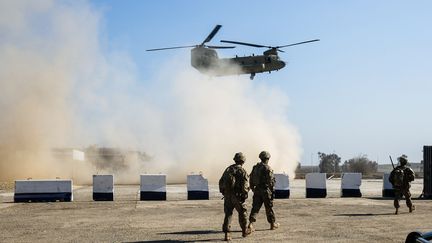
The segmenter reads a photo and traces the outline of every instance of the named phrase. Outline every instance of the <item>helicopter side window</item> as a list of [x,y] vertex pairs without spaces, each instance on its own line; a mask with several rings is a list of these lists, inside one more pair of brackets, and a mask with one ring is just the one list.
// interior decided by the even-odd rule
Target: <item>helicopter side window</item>
[[271,57],[266,57],[266,63],[271,63]]

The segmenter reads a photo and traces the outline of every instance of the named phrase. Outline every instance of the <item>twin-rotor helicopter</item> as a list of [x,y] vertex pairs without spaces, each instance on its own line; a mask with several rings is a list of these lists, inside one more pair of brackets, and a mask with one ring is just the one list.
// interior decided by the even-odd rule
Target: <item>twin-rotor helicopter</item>
[[224,49],[235,48],[235,46],[221,46],[207,45],[217,33],[222,26],[217,24],[215,27],[207,37],[201,44],[185,46],[181,46],[161,48],[146,50],[149,51],[154,51],[184,48],[191,48],[191,65],[202,73],[214,76],[223,76],[241,74],[250,74],[250,80],[254,78],[256,73],[261,73],[265,72],[278,71],[286,66],[285,62],[280,59],[277,52],[284,52],[281,48],[313,42],[319,41],[319,39],[310,40],[281,46],[273,46],[261,45],[243,42],[226,40],[221,40],[222,43],[227,43],[262,48],[269,48],[261,55],[257,55],[229,58],[219,58],[215,49]]

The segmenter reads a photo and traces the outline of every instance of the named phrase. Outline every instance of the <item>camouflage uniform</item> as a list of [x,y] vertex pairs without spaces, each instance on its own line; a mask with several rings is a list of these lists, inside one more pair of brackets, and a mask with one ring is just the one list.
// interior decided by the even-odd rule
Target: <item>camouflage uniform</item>
[[277,228],[275,216],[273,209],[273,199],[275,180],[272,170],[268,164],[268,160],[271,156],[267,152],[263,151],[260,155],[262,161],[254,166],[253,170],[251,174],[251,188],[254,192],[253,199],[253,204],[251,212],[249,219],[250,223],[249,227],[252,228],[252,223],[256,222],[256,218],[263,203],[266,211],[267,220],[271,225],[271,229]]
[[[224,196],[224,210],[225,216],[223,226],[223,231],[225,234],[225,239],[228,240],[230,239],[229,235],[232,216],[234,208],[238,211],[239,222],[243,233],[243,237],[245,237],[249,234],[247,231],[247,210],[245,202],[246,198],[247,200],[249,190],[248,175],[244,168],[241,166],[244,162],[244,157],[241,153],[237,153],[234,159],[236,162],[236,164],[231,165],[227,168],[222,176],[219,181],[219,185],[220,191]],[[234,179],[234,184],[232,188],[224,186],[225,182],[229,180],[230,174]],[[237,160],[240,158],[242,160]]]
[[389,179],[389,181],[393,184],[394,184],[394,172],[397,168],[398,169],[402,170],[404,173],[404,177],[403,181],[402,186],[398,186],[394,185],[393,186],[395,196],[394,201],[394,206],[396,210],[395,214],[398,214],[398,210],[400,207],[399,202],[402,198],[402,196],[404,196],[406,201],[406,204],[409,209],[409,213],[416,209],[412,203],[411,199],[410,186],[411,188],[410,182],[414,180],[414,176],[415,174],[411,168],[405,165],[407,164],[406,156],[402,156],[398,158],[398,159],[401,165],[397,166],[391,173]]

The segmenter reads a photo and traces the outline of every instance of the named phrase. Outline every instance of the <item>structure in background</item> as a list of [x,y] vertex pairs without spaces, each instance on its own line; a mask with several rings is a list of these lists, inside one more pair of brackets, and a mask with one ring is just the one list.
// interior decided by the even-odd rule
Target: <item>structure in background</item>
[[341,188],[341,197],[360,197],[362,196],[360,188],[361,185],[362,175],[361,173],[343,173],[342,175]]
[[54,179],[56,180],[16,180],[15,185],[14,202],[40,202],[49,201],[47,202],[62,201],[69,202],[73,200],[73,184],[71,180]]
[[432,146],[424,146],[423,149],[423,153],[424,173],[424,180],[423,197],[428,199],[432,199]]
[[166,175],[164,174],[145,174],[140,176],[140,200],[166,200]]
[[306,175],[306,198],[324,198],[327,196],[326,183],[326,173],[309,173],[307,174]]
[[382,196],[385,197],[394,197],[394,190],[392,185],[389,180],[390,173],[384,173],[383,176],[383,185]]
[[209,193],[208,180],[204,178],[201,174],[197,175],[188,175],[187,178],[187,193],[188,191],[187,198],[189,200],[208,200],[209,198]]
[[275,187],[275,198],[278,199],[289,198],[290,194],[289,183],[289,178],[287,174],[274,174],[275,180],[276,180]]
[[113,175],[93,175],[93,200],[96,201],[113,201],[114,197],[114,190]]

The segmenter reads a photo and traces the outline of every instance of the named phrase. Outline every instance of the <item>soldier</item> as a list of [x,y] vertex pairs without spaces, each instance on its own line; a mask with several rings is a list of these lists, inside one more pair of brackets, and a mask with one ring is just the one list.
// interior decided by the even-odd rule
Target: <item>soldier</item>
[[411,168],[407,166],[408,161],[406,155],[402,155],[398,160],[400,165],[393,169],[390,175],[389,180],[393,186],[394,191],[395,195],[394,202],[394,206],[396,209],[395,214],[398,214],[398,210],[400,206],[398,201],[402,198],[402,194],[405,197],[406,203],[410,213],[414,211],[416,207],[412,203],[411,199],[410,186],[410,182],[414,181],[414,173]]
[[256,164],[253,168],[250,177],[250,184],[251,188],[254,193],[253,198],[253,204],[251,212],[249,219],[250,222],[248,226],[251,232],[254,230],[253,223],[256,222],[256,217],[263,203],[265,207],[266,212],[267,220],[270,224],[270,229],[273,230],[279,227],[279,223],[276,223],[275,216],[273,209],[273,200],[275,180],[272,170],[268,164],[270,158],[270,154],[266,151],[262,151],[259,155],[261,162]]
[[247,227],[247,211],[245,201],[247,199],[249,190],[248,178],[248,174],[242,166],[245,161],[245,156],[240,152],[235,154],[234,158],[235,164],[231,165],[227,167],[219,181],[219,188],[224,197],[224,208],[225,216],[223,226],[223,231],[225,234],[225,241],[231,240],[230,227],[233,211],[234,207],[237,211],[239,216],[239,221],[242,231],[242,236],[245,237],[250,234],[250,232]]

